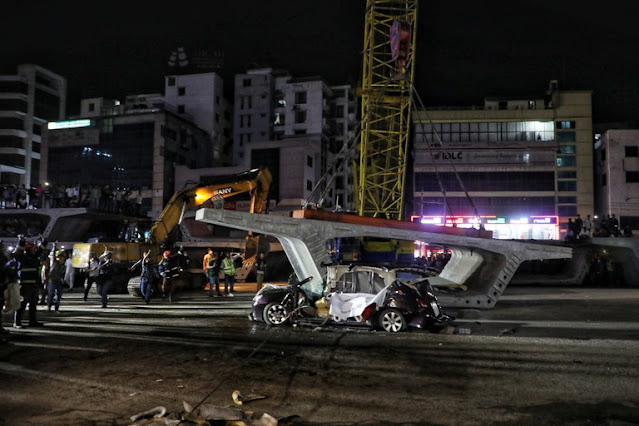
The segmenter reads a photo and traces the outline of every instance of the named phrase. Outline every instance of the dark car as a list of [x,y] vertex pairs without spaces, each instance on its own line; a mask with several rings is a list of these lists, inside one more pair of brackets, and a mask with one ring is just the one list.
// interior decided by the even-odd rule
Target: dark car
[[[398,332],[411,327],[437,332],[451,322],[454,318],[442,312],[428,279],[423,278],[415,281],[397,279],[377,292],[358,292],[359,288],[351,285],[349,289],[354,291],[335,291],[327,293],[324,297],[318,300],[311,300],[303,290],[303,286],[310,278],[301,282],[284,287],[268,285],[260,290],[254,297],[250,319],[275,326],[293,323],[361,325],[390,332]],[[375,281],[379,284],[379,277],[370,277]]]

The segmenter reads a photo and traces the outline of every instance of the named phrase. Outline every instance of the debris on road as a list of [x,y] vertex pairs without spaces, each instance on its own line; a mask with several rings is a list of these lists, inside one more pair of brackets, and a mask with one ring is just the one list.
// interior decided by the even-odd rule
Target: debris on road
[[245,402],[253,401],[254,400],[264,399],[267,397],[264,395],[257,394],[241,395],[241,394],[239,390],[235,390],[232,394],[232,398],[235,404],[237,405],[241,405]]

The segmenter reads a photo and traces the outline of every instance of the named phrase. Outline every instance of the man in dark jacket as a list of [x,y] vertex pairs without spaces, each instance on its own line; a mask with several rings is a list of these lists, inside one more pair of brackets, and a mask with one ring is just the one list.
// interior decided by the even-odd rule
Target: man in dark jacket
[[98,268],[97,287],[102,300],[102,308],[107,308],[108,292],[112,284],[112,280],[113,272],[114,267],[112,259],[112,252],[106,251],[100,256]]
[[47,288],[48,294],[47,303],[48,309],[49,311],[54,304],[55,306],[55,312],[59,314],[59,308],[62,295],[64,271],[64,254],[63,250],[55,250],[55,245],[52,253],[52,257],[47,277]]

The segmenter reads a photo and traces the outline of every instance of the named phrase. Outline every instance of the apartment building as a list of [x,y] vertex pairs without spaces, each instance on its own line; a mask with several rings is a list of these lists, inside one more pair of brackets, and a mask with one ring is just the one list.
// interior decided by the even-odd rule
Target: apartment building
[[594,213],[602,219],[614,213],[619,220],[622,231],[627,225],[632,230],[639,230],[639,130],[633,129],[615,129],[608,130],[596,138],[595,147],[595,190],[597,201],[597,209]]
[[233,127],[232,106],[224,96],[224,81],[215,71],[206,73],[171,75],[165,77],[165,89],[164,98],[165,108],[170,109],[179,116],[192,122],[210,135],[209,150],[207,157],[211,158],[207,166],[216,165],[231,165],[233,153]]
[[66,79],[40,66],[31,64],[18,65],[16,75],[0,75],[0,184],[23,185],[27,188],[43,183],[40,171],[42,140],[42,132],[48,121],[64,120],[66,113],[67,84]]
[[321,177],[311,182],[319,198],[324,200],[324,207],[331,208],[338,204],[343,208],[352,208],[353,201],[351,172],[349,163],[338,156],[344,145],[352,139],[356,131],[356,101],[351,86],[329,86],[321,77],[295,78],[285,71],[269,68],[251,69],[235,76],[234,116],[234,164],[243,164],[246,146],[258,142],[289,140],[298,140],[306,138],[320,141],[320,159],[313,162],[314,173]]

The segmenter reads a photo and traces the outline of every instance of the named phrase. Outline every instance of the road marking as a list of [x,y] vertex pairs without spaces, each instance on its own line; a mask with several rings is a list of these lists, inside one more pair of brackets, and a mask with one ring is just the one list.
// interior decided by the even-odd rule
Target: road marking
[[56,349],[71,350],[75,351],[79,350],[84,351],[105,353],[110,351],[104,349],[90,348],[86,347],[72,346],[59,345],[43,344],[38,344],[15,342],[11,342],[14,346],[43,348]]

